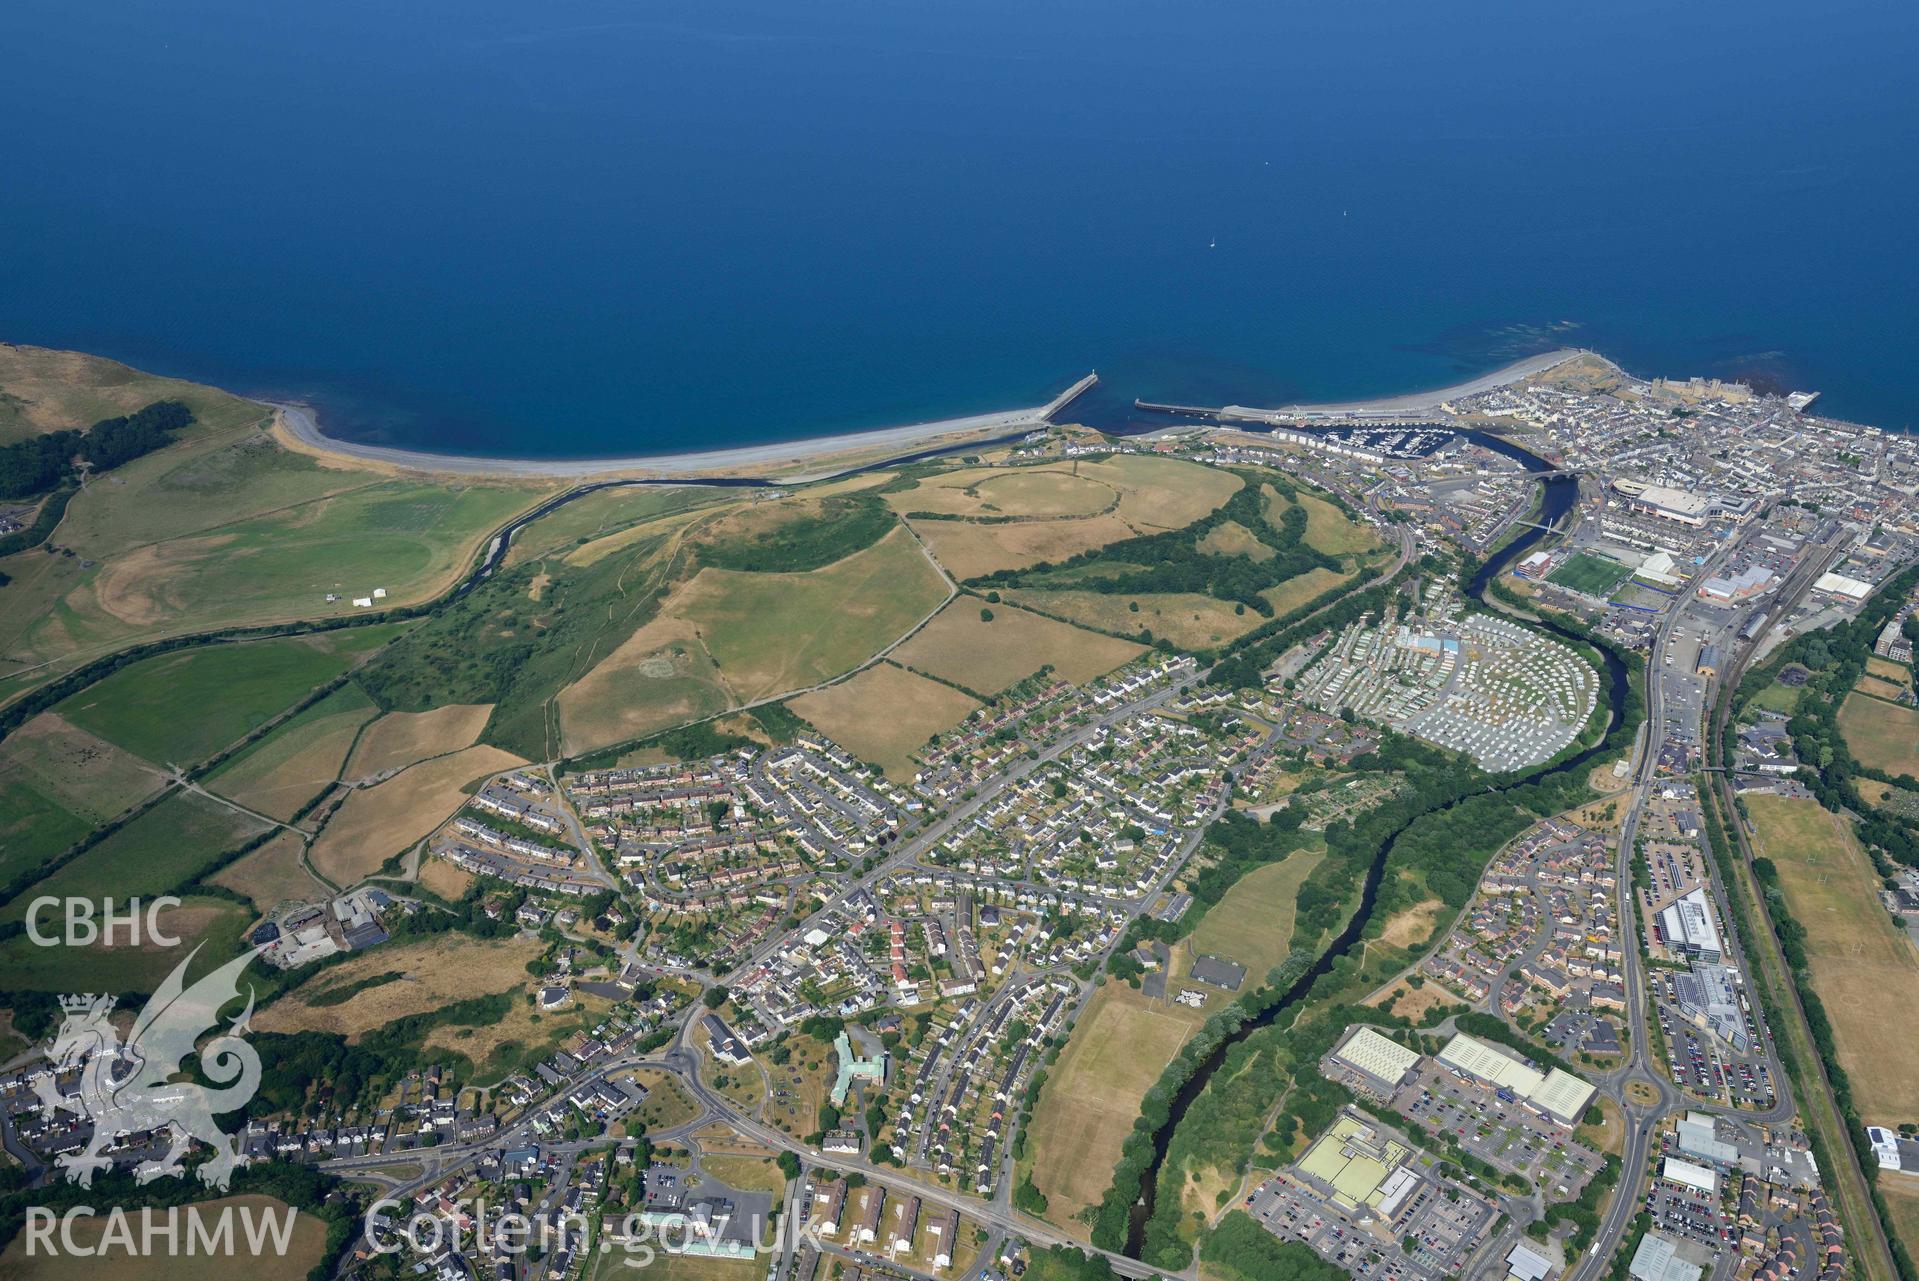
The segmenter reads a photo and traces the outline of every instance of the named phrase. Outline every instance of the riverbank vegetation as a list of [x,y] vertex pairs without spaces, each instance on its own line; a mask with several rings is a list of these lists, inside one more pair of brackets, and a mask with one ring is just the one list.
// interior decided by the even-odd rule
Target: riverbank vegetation
[[[1466,903],[1487,860],[1532,822],[1572,808],[1594,796],[1584,764],[1628,749],[1644,714],[1637,667],[1608,643],[1590,638],[1626,667],[1625,690],[1602,737],[1603,711],[1587,735],[1541,767],[1517,775],[1486,776],[1450,756],[1397,735],[1383,739],[1377,764],[1401,772],[1407,785],[1399,794],[1349,824],[1335,824],[1326,831],[1327,856],[1310,880],[1351,887],[1364,876],[1374,877],[1375,895],[1364,916],[1334,942],[1321,974],[1299,989],[1312,957],[1276,969],[1267,982],[1206,1023],[1148,1093],[1093,1222],[1093,1243],[1113,1250],[1127,1244],[1133,1206],[1157,1157],[1156,1138],[1166,1143],[1139,1257],[1158,1268],[1185,1269],[1216,1204],[1194,1204],[1187,1189],[1210,1189],[1214,1198],[1229,1195],[1253,1156],[1245,1120],[1266,1115],[1293,1089],[1323,1111],[1314,1047],[1354,1021],[1395,1022],[1381,1011],[1345,1006],[1409,964]],[[1212,679],[1229,684],[1250,683],[1302,636],[1283,622],[1215,668]],[[1394,947],[1379,940],[1386,919],[1435,898],[1443,905],[1438,926],[1417,944]],[[1383,584],[1335,606],[1329,613],[1356,615],[1385,606],[1390,588]],[[1174,1102],[1224,1045],[1206,1083],[1174,1125]],[[1239,832],[1221,822],[1228,841],[1245,842]],[[1303,932],[1310,911],[1327,910],[1318,902],[1300,914]],[[1322,614],[1311,627],[1340,626]]]

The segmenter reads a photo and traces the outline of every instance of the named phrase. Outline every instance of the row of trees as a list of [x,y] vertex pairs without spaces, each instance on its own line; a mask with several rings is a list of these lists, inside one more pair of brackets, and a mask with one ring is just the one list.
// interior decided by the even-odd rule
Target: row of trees
[[1854,756],[1838,724],[1840,709],[1867,668],[1878,634],[1919,584],[1918,568],[1906,571],[1887,584],[1856,618],[1827,632],[1810,632],[1794,639],[1737,690],[1728,732],[1746,706],[1789,664],[1802,665],[1809,673],[1787,729],[1799,760],[1817,772],[1801,772],[1800,779],[1824,807],[1838,814],[1851,814],[1860,840],[1881,862],[1882,874],[1890,870],[1883,860],[1919,867],[1919,826],[1899,813],[1867,803],[1858,791],[1856,780],[1863,777],[1919,791],[1919,780],[1867,766]]
[[[1403,790],[1369,812],[1327,826],[1327,855],[1305,886],[1296,930],[1338,919],[1356,882],[1371,877],[1376,895],[1371,914],[1332,944],[1336,961],[1305,995],[1303,1020],[1326,1044],[1352,1021],[1385,1022],[1392,1017],[1370,1010],[1350,1019],[1327,1019],[1313,1000],[1355,980],[1346,954],[1367,925],[1430,895],[1455,912],[1465,904],[1490,856],[1534,821],[1589,800],[1592,792],[1577,765],[1595,754],[1625,750],[1644,715],[1638,681],[1629,678],[1627,696],[1607,735],[1595,748],[1573,744],[1551,761],[1525,773],[1489,777],[1453,756],[1389,731],[1371,759],[1353,764],[1399,774]],[[1258,1046],[1274,1033],[1267,1027],[1230,1052],[1245,1072],[1216,1072],[1169,1143],[1153,1218],[1147,1228],[1143,1257],[1157,1267],[1184,1268],[1192,1252],[1181,1234],[1178,1185],[1190,1163],[1215,1161],[1225,1149],[1210,1141],[1208,1116],[1231,1116],[1273,1101],[1286,1086],[1285,1075],[1265,1069]],[[1094,1243],[1117,1250],[1126,1241],[1129,1214],[1156,1153],[1153,1140],[1170,1117],[1171,1102],[1210,1055],[1284,995],[1284,986],[1276,984],[1248,995],[1209,1022],[1150,1090],[1094,1222]],[[1258,683],[1267,664],[1302,638],[1309,625],[1280,625],[1214,669],[1213,681]],[[1272,848],[1277,834],[1259,834],[1250,821],[1235,815],[1208,832],[1239,863],[1246,849]],[[1311,630],[1341,625],[1364,612],[1382,609],[1392,588],[1384,584],[1349,598],[1309,624]],[[1300,1064],[1293,1089],[1317,1077],[1317,1051],[1290,1061]],[[1228,1092],[1244,1092],[1249,1098],[1234,1103]],[[1620,655],[1599,637],[1590,641]],[[1289,1038],[1301,1038],[1297,1021]]]
[[31,437],[0,448],[0,499],[21,499],[45,493],[71,480],[80,465],[96,473],[106,471],[168,444],[173,434],[194,422],[192,411],[179,401],[157,401],[130,415],[101,420],[85,431],[69,429]]
[[[1847,1075],[1838,1060],[1832,1028],[1814,987],[1805,949],[1805,932],[1790,912],[1772,862],[1756,857],[1749,866],[1765,905],[1766,915],[1788,969],[1787,981],[1792,984],[1850,1144],[1870,1189],[1874,1207],[1902,1281],[1919,1281],[1919,1266],[1891,1228],[1891,1212],[1876,1184],[1878,1167],[1856,1109]],[[1732,850],[1718,806],[1703,777],[1700,782],[1707,849],[1723,882],[1729,887],[1737,885]],[[1782,1068],[1800,1094],[1825,1087],[1808,1076],[1812,1065],[1802,1064],[1787,1038],[1775,1038],[1774,1048]],[[1784,1026],[1781,1002],[1787,994],[1774,992],[1762,966],[1753,969],[1754,987],[1767,1022],[1775,1029]],[[1742,938],[1756,938],[1744,895],[1728,893],[1734,924]],[[1805,1127],[1814,1160],[1824,1169],[1837,1168],[1817,1126]],[[1751,673],[1738,693],[1754,692],[1772,677]]]

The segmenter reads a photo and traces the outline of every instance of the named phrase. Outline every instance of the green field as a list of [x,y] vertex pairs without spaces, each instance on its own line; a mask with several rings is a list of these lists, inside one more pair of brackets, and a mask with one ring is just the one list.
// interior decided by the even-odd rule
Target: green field
[[375,704],[359,687],[350,682],[293,717],[219,767],[205,782],[209,789],[260,812],[285,820],[338,775],[361,727],[379,713]]
[[1548,581],[1586,595],[1604,599],[1632,572],[1627,567],[1607,557],[1582,551],[1576,552],[1547,575]]
[[30,780],[11,773],[0,776],[0,882],[6,882],[66,850],[94,826],[51,798]]
[[11,412],[17,431],[86,424],[74,413],[125,412],[127,396],[169,394],[190,404],[201,420],[169,445],[96,478],[75,496],[46,547],[4,558],[0,570],[10,576],[0,627],[0,700],[57,677],[76,664],[137,641],[225,626],[353,614],[352,599],[383,586],[389,605],[424,600],[451,586],[491,530],[553,489],[552,483],[473,482],[405,478],[314,459],[284,447],[259,427],[269,416],[262,407],[210,389],[148,378],[110,362],[68,353],[44,353],[22,364],[19,348],[0,346],[0,436]]
[[[0,644],[10,662],[48,680],[66,664],[160,636],[310,618],[348,617],[364,612],[351,602],[384,587],[386,606],[424,600],[450,587],[468,564],[483,534],[535,497],[524,491],[485,488],[443,489],[424,482],[394,481],[316,499],[259,516],[226,521],[161,541],[127,544],[128,534],[101,515],[102,532],[83,547],[71,513],[54,540],[72,556],[26,551],[0,564],[16,580],[6,588],[11,608],[0,622]],[[215,494],[189,505],[194,513],[231,512],[232,503]],[[124,494],[120,501],[137,509],[144,500]]]
[[1847,695],[1841,707],[1838,722],[1849,748],[1861,763],[1894,776],[1919,777],[1919,710],[1853,691]]
[[721,1259],[669,1254],[655,1250],[653,1260],[642,1267],[636,1264],[643,1256],[617,1247],[588,1261],[584,1275],[594,1281],[757,1281],[765,1270],[756,1259]]
[[1278,862],[1254,869],[1240,878],[1206,914],[1190,939],[1194,953],[1222,956],[1246,966],[1251,984],[1286,957],[1292,946],[1296,899],[1301,885],[1324,856],[1322,849],[1300,849]]
[[[145,945],[106,947],[39,946],[23,933],[0,944],[0,966],[7,973],[9,990],[19,991],[148,993],[198,945],[204,945],[191,970],[196,975],[237,954],[254,914],[245,906],[222,898],[188,897],[177,907],[159,913],[158,925],[166,934],[181,941],[174,947]],[[62,926],[59,916],[41,914],[41,932],[58,934]]]
[[1750,699],[1751,706],[1778,712],[1789,717],[1795,713],[1804,687],[1790,686],[1774,680]]
[[390,602],[411,602],[442,591],[466,564],[478,534],[499,524],[530,500],[524,491],[487,487],[452,487],[417,481],[391,481],[127,551],[111,562],[91,581],[90,595],[71,594],[67,604],[82,610],[93,608],[135,628],[184,621],[197,626],[350,615],[357,611],[351,600],[383,587]]
[[197,876],[222,856],[262,830],[260,824],[217,802],[191,793],[177,791],[42,880],[0,910],[0,921],[21,920],[29,900],[42,895],[124,899],[135,896],[149,897],[168,892]]
[[349,629],[317,636],[216,645],[156,656],[127,666],[58,704],[57,710],[75,724],[154,763],[189,765],[213,755],[319,686],[344,672],[366,646],[384,641],[385,635],[356,635],[366,629]]
[[0,881],[7,881],[64,850],[94,827],[119,814],[158,789],[163,781],[159,773],[145,762],[48,712],[26,722],[0,743]]

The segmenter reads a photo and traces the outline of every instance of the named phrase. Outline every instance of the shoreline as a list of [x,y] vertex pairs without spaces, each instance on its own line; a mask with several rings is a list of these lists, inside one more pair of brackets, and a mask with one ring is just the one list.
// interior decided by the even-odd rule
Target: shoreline
[[[309,404],[262,401],[275,412],[271,433],[284,447],[319,458],[356,466],[376,465],[436,475],[500,479],[543,479],[573,481],[600,479],[701,480],[751,478],[773,483],[802,484],[834,476],[861,465],[882,461],[901,452],[953,447],[1049,424],[1058,412],[1097,382],[1097,374],[1088,374],[1046,405],[787,441],[665,454],[575,459],[548,459],[458,455],[345,441],[327,435]],[[1569,348],[1523,358],[1477,377],[1445,387],[1375,399],[1262,408],[1229,405],[1224,412],[1247,418],[1389,416],[1428,412],[1446,401],[1511,384],[1596,352]]]
[[[787,441],[658,455],[577,459],[549,459],[466,456],[343,441],[325,434],[311,405],[262,401],[276,412],[272,432],[283,445],[302,453],[356,465],[373,464],[432,474],[490,478],[711,480],[755,476],[771,483],[804,483],[836,475],[861,461],[860,455],[880,450],[882,456],[947,444],[958,448],[976,439],[1047,425],[1051,415],[1093,383],[1091,374],[1047,405]],[[791,469],[810,465],[814,470],[795,472]]]
[[1562,348],[1521,359],[1474,378],[1444,387],[1399,395],[1342,402],[1293,404],[1270,408],[1258,408],[1235,405],[1226,408],[1233,413],[1249,416],[1283,415],[1293,417],[1348,417],[1374,415],[1387,416],[1429,411],[1448,401],[1510,385],[1583,357],[1605,358],[1587,349]]

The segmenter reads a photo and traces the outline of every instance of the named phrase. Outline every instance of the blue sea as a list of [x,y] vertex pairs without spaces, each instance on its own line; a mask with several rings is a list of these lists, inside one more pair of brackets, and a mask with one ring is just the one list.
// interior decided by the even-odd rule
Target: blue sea
[[441,451],[555,456],[658,452],[782,439],[1038,403],[1091,368],[1106,380],[1093,410],[1113,416],[1134,397],[1207,403],[1346,398],[1443,384],[1549,346],[1591,345],[1640,374],[1739,376],[1823,393],[1827,413],[1903,428],[1919,417],[1914,305],[1919,304],[1919,6],[1903,3],[1631,0],[1580,6],[1470,0],[780,0],[321,0],[10,0],[0,8],[0,340],[84,349],[243,391],[312,398],[335,435]]

